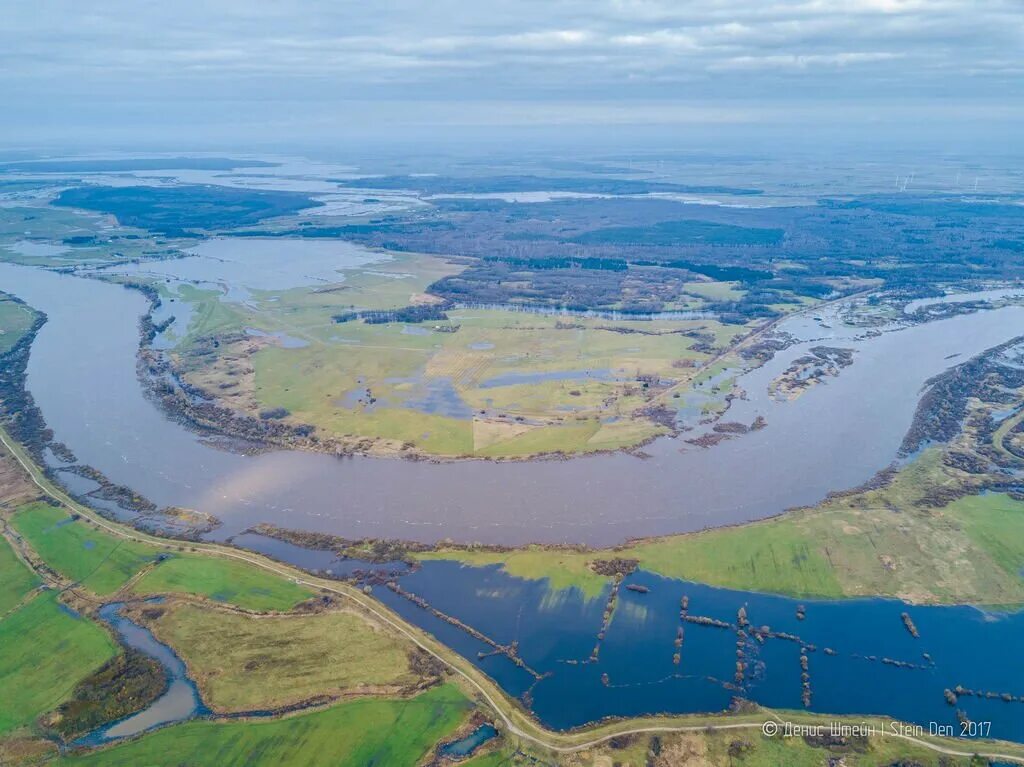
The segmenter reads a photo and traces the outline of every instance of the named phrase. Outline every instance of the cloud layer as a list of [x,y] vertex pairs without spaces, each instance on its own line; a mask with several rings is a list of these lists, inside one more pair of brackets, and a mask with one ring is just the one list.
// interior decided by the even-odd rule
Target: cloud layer
[[237,103],[245,113],[258,102],[287,102],[314,121],[323,117],[325,104],[427,102],[465,105],[466,121],[480,118],[479,104],[545,104],[555,114],[577,103],[665,105],[665,115],[681,114],[680,104],[723,114],[782,104],[927,103],[952,107],[980,102],[1019,104],[1024,91],[1024,12],[1018,0],[694,0],[434,0],[383,0],[371,3],[330,0],[283,2],[216,0],[109,0],[103,3],[54,0],[43,3],[9,3],[0,30],[0,98],[35,115],[42,105],[68,104],[97,120],[103,105],[126,118],[155,103],[218,104]]

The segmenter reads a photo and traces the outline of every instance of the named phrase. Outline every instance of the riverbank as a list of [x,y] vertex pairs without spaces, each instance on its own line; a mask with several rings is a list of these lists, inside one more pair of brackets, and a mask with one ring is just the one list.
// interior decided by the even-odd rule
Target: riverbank
[[[952,364],[946,357],[1002,343],[1016,309],[1008,308],[941,320],[864,340],[854,365],[793,403],[775,403],[763,395],[766,377],[802,353],[800,345],[786,347],[741,383],[748,397],[732,399],[729,419],[739,424],[768,424],[706,450],[662,438],[637,454],[601,454],[585,461],[449,462],[382,461],[355,455],[342,460],[321,453],[275,450],[246,455],[225,452],[168,420],[142,393],[137,376],[138,329],[123,319],[146,314],[146,302],[137,292],[95,281],[0,265],[9,282],[51,314],[32,349],[28,386],[57,435],[82,461],[103,471],[113,483],[127,485],[160,508],[200,509],[223,522],[209,537],[225,540],[259,523],[339,535],[352,540],[413,540],[432,544],[446,540],[504,544],[580,542],[599,549],[628,539],[692,531],[774,515],[785,508],[814,504],[833,489],[860,484],[896,456],[924,380]],[[700,377],[697,388],[713,399],[726,396],[731,372]],[[859,338],[871,332],[845,328],[823,329],[812,317],[793,318],[800,336],[840,331]],[[96,383],[86,390],[61,384],[72,370]],[[705,403],[685,401],[685,419],[703,421]],[[885,392],[880,401],[862,396],[866,386]],[[341,504],[336,488],[346,488]]]

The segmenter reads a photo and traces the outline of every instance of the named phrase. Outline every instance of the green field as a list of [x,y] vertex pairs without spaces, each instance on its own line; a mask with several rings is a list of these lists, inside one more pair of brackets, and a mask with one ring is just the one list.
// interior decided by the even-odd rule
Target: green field
[[310,591],[287,580],[244,562],[193,554],[178,554],[162,562],[135,584],[134,592],[143,596],[172,593],[196,594],[217,601],[230,603],[246,609],[258,611],[286,611],[313,595]]
[[501,751],[495,751],[478,756],[461,763],[465,767],[502,767],[516,764],[515,758],[512,754]]
[[28,307],[12,300],[8,295],[0,292],[0,355],[9,351],[31,327],[37,314]]
[[306,767],[364,767],[371,765],[394,767],[416,767],[437,741],[456,729],[469,711],[470,703],[454,685],[444,685],[407,700],[367,699],[341,704],[325,710],[278,720],[259,720],[225,723],[197,721],[158,731],[139,740],[85,756],[61,759],[58,764],[112,767],[278,767],[282,765],[302,765]]
[[1020,573],[1024,565],[1024,504],[1004,494],[988,494],[961,498],[944,509],[952,518],[962,523],[964,532],[979,547],[985,550],[1002,570],[1011,573]]
[[175,298],[193,305],[193,313],[183,342],[212,334],[242,331],[245,326],[243,313],[231,305],[220,300],[220,295],[216,290],[203,289],[187,284],[178,285]]
[[719,529],[688,536],[661,539],[630,547],[623,555],[638,559],[642,568],[670,577],[729,587],[775,592],[797,596],[840,596],[842,592],[839,580],[819,546],[788,524],[768,523],[750,527],[748,534],[738,535],[731,529]]
[[474,565],[501,563],[508,574],[529,579],[547,579],[552,589],[577,588],[590,598],[598,595],[608,579],[595,573],[589,566],[594,560],[620,557],[637,559],[641,568],[664,576],[738,589],[772,592],[796,596],[840,597],[844,593],[835,572],[815,542],[804,535],[801,528],[788,519],[737,528],[713,530],[696,534],[666,537],[612,550],[581,552],[571,550],[537,548],[504,552],[482,552],[470,550],[443,550],[420,556],[427,558],[454,559]]
[[689,293],[715,301],[733,301],[742,298],[746,291],[738,288],[739,282],[710,281],[708,282],[695,282],[685,283],[683,287]]
[[94,671],[115,654],[116,645],[106,632],[90,621],[62,609],[54,592],[38,596],[0,621],[0,718],[0,735],[33,723],[38,716],[51,710],[70,696],[77,682]]
[[151,625],[160,639],[172,645],[187,664],[191,675],[198,681],[206,703],[219,712],[270,709],[297,703],[315,696],[383,692],[416,682],[418,677],[410,672],[406,645],[360,615],[352,612],[333,612],[304,616],[256,618],[215,609],[182,604],[172,606]]
[[[253,416],[283,407],[288,422],[315,425],[319,437],[339,440],[389,454],[405,449],[446,456],[521,457],[542,453],[612,450],[639,444],[665,430],[637,413],[649,400],[648,382],[685,383],[712,352],[701,343],[722,347],[748,328],[709,320],[655,321],[564,318],[495,309],[448,310],[448,320],[371,324],[358,320],[336,323],[333,316],[357,311],[395,309],[438,300],[424,294],[430,283],[463,268],[440,258],[403,253],[389,260],[346,271],[344,283],[275,291],[254,291],[248,304],[226,302],[218,291],[181,285],[156,284],[165,300],[187,301],[193,308],[192,321],[171,354],[188,381],[215,395],[227,406]],[[735,297],[732,283],[694,282],[694,290],[714,300]],[[242,332],[248,328],[287,335],[303,344],[285,346],[268,337],[257,339]]]
[[73,519],[66,510],[43,503],[34,503],[20,509],[11,523],[45,562],[62,575],[99,595],[105,595],[115,592],[140,570],[155,559],[158,552],[156,548],[116,537],[97,528],[80,519]]
[[0,538],[0,618],[21,602],[25,596],[40,584],[41,580],[28,568],[18,558],[13,550],[5,539]]

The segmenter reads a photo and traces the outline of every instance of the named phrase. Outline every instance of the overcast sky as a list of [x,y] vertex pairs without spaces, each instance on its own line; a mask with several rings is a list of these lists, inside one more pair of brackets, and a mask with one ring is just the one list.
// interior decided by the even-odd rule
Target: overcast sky
[[27,2],[5,2],[0,29],[0,139],[12,146],[51,141],[160,143],[176,141],[221,144],[231,135],[252,143],[357,138],[539,132],[680,131],[792,130],[800,126],[903,126],[905,131],[1020,126],[1024,103],[1024,0],[533,0],[308,0],[304,2],[189,0],[42,0]]

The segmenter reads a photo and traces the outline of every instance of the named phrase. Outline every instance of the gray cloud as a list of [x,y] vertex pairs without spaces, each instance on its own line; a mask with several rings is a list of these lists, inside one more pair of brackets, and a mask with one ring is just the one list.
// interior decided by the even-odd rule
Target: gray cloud
[[[0,127],[9,138],[43,114],[62,105],[97,124],[105,107],[112,122],[160,112],[160,104],[187,104],[223,122],[229,101],[245,119],[260,113],[259,104],[288,102],[297,116],[306,112],[311,123],[343,119],[345,104],[381,104],[415,101],[462,106],[464,122],[492,121],[495,110],[557,121],[573,104],[598,122],[620,112],[622,105],[642,101],[644,114],[685,121],[729,115],[747,121],[783,105],[919,103],[937,106],[964,103],[1021,104],[1024,51],[1024,15],[1019,0],[661,0],[464,0],[355,2],[332,0],[281,2],[218,0],[108,0],[100,4],[71,0],[7,4],[0,30],[0,96],[12,108]],[[264,111],[267,120],[284,117]],[[380,121],[391,112],[381,106]]]

